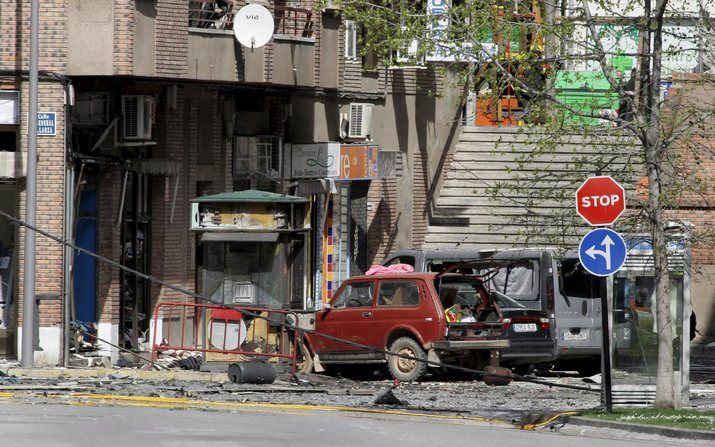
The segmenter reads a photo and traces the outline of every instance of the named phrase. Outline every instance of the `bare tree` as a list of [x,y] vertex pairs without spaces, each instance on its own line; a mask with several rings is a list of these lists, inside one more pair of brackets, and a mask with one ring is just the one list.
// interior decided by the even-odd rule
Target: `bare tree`
[[[432,61],[461,68],[460,82],[469,83],[495,108],[500,96],[509,95],[518,98],[520,113],[513,121],[498,123],[521,125],[519,143],[528,143],[530,149],[516,159],[509,179],[493,184],[489,190],[495,201],[517,201],[525,212],[508,218],[523,225],[524,240],[572,244],[583,230],[583,224],[573,211],[573,194],[577,185],[590,173],[611,174],[627,184],[634,207],[618,227],[628,232],[650,234],[652,242],[657,318],[658,353],[656,407],[675,407],[673,336],[670,305],[667,224],[678,218],[677,209],[687,200],[712,201],[714,182],[698,172],[697,159],[714,157],[711,141],[715,102],[713,98],[712,43],[715,39],[711,16],[714,10],[711,0],[700,0],[696,6],[684,0],[637,1],[633,0],[429,0],[423,1],[389,0],[342,0],[339,4],[343,14],[365,29],[361,44],[364,50],[374,51],[388,64],[420,64]],[[672,68],[663,65],[680,56],[697,58],[697,77],[689,92],[665,98],[663,82],[672,76]],[[595,78],[604,85],[598,99],[573,101],[558,92],[556,80],[570,76],[570,84],[584,83],[587,91]],[[634,30],[636,45],[629,49],[612,44],[620,38],[608,33],[608,29]],[[709,228],[688,229],[692,242],[713,243]],[[616,62],[626,57],[637,62],[628,76]],[[566,160],[559,149],[568,146],[596,149],[592,151],[574,150]],[[705,97],[693,101],[693,91],[701,91]],[[611,106],[602,104],[605,97]],[[512,150],[513,142],[504,150]]]

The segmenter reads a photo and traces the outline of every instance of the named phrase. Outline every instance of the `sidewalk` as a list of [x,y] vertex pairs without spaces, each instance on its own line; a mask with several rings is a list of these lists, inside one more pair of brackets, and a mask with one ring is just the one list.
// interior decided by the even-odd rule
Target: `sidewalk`
[[120,369],[98,368],[36,368],[28,369],[14,366],[6,367],[0,366],[0,373],[18,378],[35,379],[69,379],[92,378],[127,379],[154,381],[167,381],[210,382],[228,382],[227,372],[205,372],[182,370],[160,371],[132,369],[124,368]]
[[682,429],[652,425],[635,424],[595,419],[578,416],[566,416],[563,421],[569,424],[594,427],[599,428],[606,428],[622,430],[630,432],[648,434],[655,434],[672,438],[715,441],[715,431],[693,430]]

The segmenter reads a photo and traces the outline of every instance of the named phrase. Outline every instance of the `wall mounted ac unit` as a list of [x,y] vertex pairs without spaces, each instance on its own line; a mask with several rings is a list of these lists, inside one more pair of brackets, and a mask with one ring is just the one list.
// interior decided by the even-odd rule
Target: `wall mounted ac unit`
[[122,95],[123,135],[124,140],[142,140],[151,139],[154,114],[154,97],[146,95]]
[[351,103],[349,106],[349,114],[348,121],[349,119],[348,138],[358,138],[363,139],[368,138],[371,134],[371,128],[372,104],[360,103]]

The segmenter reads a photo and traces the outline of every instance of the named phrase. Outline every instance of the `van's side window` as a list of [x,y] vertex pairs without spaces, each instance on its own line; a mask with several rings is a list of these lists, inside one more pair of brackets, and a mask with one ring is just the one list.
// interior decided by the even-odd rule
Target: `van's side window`
[[560,273],[562,290],[562,294],[569,297],[582,298],[600,298],[600,279],[597,277],[588,273],[582,266],[579,260],[575,259],[566,259],[561,262]]

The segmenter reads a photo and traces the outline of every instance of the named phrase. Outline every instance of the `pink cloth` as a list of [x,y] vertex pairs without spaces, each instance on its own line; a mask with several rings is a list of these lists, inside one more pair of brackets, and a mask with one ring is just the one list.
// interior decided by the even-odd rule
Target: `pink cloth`
[[366,275],[396,274],[401,273],[410,273],[414,272],[414,267],[408,264],[394,264],[389,266],[373,265],[370,268],[365,274]]

